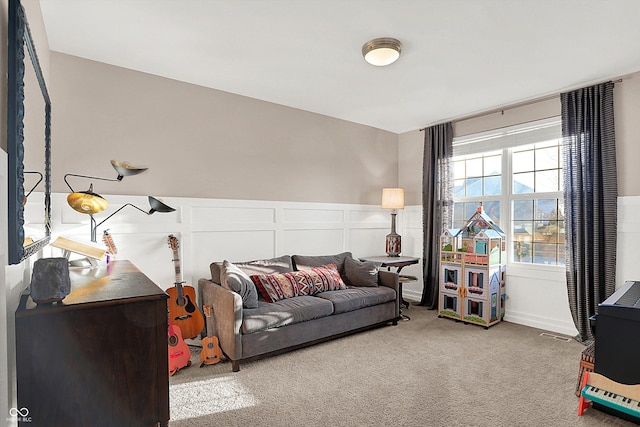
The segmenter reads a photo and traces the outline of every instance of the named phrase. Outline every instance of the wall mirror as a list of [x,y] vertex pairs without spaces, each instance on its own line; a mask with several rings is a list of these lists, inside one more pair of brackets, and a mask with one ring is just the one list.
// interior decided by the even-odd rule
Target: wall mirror
[[[51,231],[50,213],[51,209],[51,141],[50,137],[51,105],[45,82],[24,10],[19,0],[9,0],[8,15],[8,69],[7,142],[8,166],[8,264],[18,264],[34,254],[49,243]],[[29,203],[29,222],[28,233],[25,233],[25,197],[34,186],[34,191],[44,194],[43,201],[36,207]],[[38,177],[44,178],[38,184]]]

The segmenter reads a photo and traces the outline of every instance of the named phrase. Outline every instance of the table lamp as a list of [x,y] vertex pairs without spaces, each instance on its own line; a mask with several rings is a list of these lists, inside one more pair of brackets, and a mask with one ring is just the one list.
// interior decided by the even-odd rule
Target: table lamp
[[382,209],[391,209],[391,232],[386,237],[386,253],[391,257],[397,257],[401,252],[401,236],[396,231],[396,215],[398,209],[404,209],[404,188],[383,188],[382,197]]

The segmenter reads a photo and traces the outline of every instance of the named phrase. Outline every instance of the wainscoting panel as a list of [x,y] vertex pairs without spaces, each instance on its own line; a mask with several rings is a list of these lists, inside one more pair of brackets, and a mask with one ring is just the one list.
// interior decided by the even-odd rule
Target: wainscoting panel
[[[101,247],[102,231],[108,229],[118,249],[117,258],[130,260],[164,289],[173,286],[175,281],[171,250],[168,246],[168,234],[178,237],[183,280],[189,285],[196,286],[199,277],[210,277],[209,264],[214,261],[243,261],[268,258],[289,254],[320,255],[351,251],[357,256],[384,254],[384,238],[390,229],[390,213],[377,206],[294,202],[202,199],[163,197],[164,202],[178,210],[172,213],[155,213],[149,216],[128,205],[97,229],[97,245]],[[56,193],[52,195],[53,239],[61,235],[88,243],[90,235],[89,217],[75,212],[66,204],[66,194]],[[96,222],[101,221],[121,206],[129,203],[148,211],[146,196],[103,195],[110,203],[109,208],[96,216]],[[60,256],[62,251],[48,247],[45,256]],[[34,215],[32,220],[35,226],[42,218]],[[398,224],[402,223],[402,210],[398,214]]]
[[[390,231],[391,218],[389,210],[384,210],[378,209],[376,210],[358,210],[350,211],[348,220],[353,223],[364,224],[373,224],[377,225],[382,224],[386,224]],[[400,214],[397,216],[401,216]]]
[[211,262],[227,260],[233,262],[272,258],[278,255],[275,251],[275,244],[276,234],[274,230],[253,230],[249,231],[235,231],[195,232],[191,233],[190,243],[189,247],[183,247],[184,255],[189,254],[190,266],[184,265],[190,276],[190,283],[196,284],[200,277],[210,277],[209,266]]
[[283,215],[282,221],[284,224],[295,223],[299,223],[316,224],[321,223],[338,224],[344,221],[344,210],[334,210],[328,209],[324,210],[318,209],[297,209],[285,208],[282,209]]
[[402,254],[420,258],[419,264],[408,266],[402,270],[402,274],[418,277],[417,281],[405,283],[403,286],[403,295],[405,299],[418,302],[421,300],[423,288],[423,264],[422,260],[423,252],[422,244],[423,240],[422,206],[409,206],[404,209],[402,218],[403,224],[401,235],[402,235]]
[[[129,259],[162,287],[169,288],[175,281],[171,252],[167,242],[168,234],[174,234],[179,238],[183,278],[186,284],[196,286],[199,277],[210,277],[209,264],[213,261],[241,261],[274,257],[286,254],[329,254],[350,251],[357,257],[385,254],[384,239],[390,230],[390,212],[373,205],[179,198],[165,197],[163,201],[177,209],[175,213],[147,215],[130,207],[125,208],[98,228],[99,246],[103,229],[109,229],[118,248],[118,259]],[[565,288],[561,272],[555,277],[541,278],[536,272],[528,272],[511,265],[507,269],[507,293],[506,320],[570,335],[572,330]],[[640,273],[636,267],[637,243],[640,239],[640,197],[620,197],[619,203],[618,248],[618,287],[626,280],[640,280]],[[73,211],[66,203],[66,194],[52,194],[52,211],[53,239],[60,235],[84,241],[89,241],[89,218]],[[422,258],[422,206],[407,206],[397,214],[397,230],[402,236],[402,254]],[[403,285],[403,298],[416,302],[422,298],[422,259],[419,264],[403,268],[403,274],[418,276],[418,281]],[[105,195],[112,205],[95,218],[99,222],[128,202],[148,210],[146,196]],[[36,229],[42,218],[37,211],[26,216]],[[42,256],[60,256],[60,250],[48,247]],[[33,206],[41,211],[41,203]],[[32,209],[30,201],[26,209]]]
[[506,270],[506,307],[505,320],[529,326],[561,333],[572,336],[578,333],[573,324],[568,302],[565,278],[564,267],[555,267],[541,268],[534,265],[511,263]]
[[638,255],[640,247],[640,196],[630,197],[618,197],[617,260],[616,283],[617,287],[621,287],[625,281],[640,281],[640,268],[638,268]]
[[342,229],[302,230],[290,230],[284,229],[282,232],[282,253],[289,254],[306,254],[311,255],[334,254],[342,252],[345,246],[344,241],[344,230]]
[[214,207],[194,206],[191,210],[191,218],[193,224],[207,224],[214,223],[229,224],[246,223],[271,224],[275,222],[275,209],[271,208],[249,208],[227,207]]
[[[175,273],[172,250],[169,246],[168,235],[173,234],[178,240],[178,250],[181,266],[184,261],[180,254],[184,252],[184,243],[183,236],[179,233],[152,232],[134,233],[121,233],[110,230],[110,233],[118,250],[118,253],[115,258],[120,259],[135,260],[134,263],[137,267],[158,284],[161,288],[165,289],[173,285],[175,281]],[[182,271],[184,281],[190,282]],[[98,233],[98,240],[101,242],[102,234]]]
[[349,239],[351,243],[350,250],[352,252],[354,257],[371,256],[381,256],[386,255],[385,250],[385,236],[390,232],[390,228],[379,229],[363,228],[352,228],[349,233]]
[[423,217],[422,212],[422,208],[418,206],[407,207],[404,213],[403,218],[408,227],[417,228],[422,229],[422,223]]
[[235,261],[275,257],[275,244],[276,234],[274,230],[250,230],[248,231],[235,231],[195,232],[191,233],[191,243],[190,252],[205,251],[216,258],[210,260],[225,260]]

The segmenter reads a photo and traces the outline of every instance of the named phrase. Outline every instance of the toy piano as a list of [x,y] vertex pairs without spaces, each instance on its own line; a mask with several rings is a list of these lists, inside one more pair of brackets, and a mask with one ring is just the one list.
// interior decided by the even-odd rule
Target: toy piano
[[640,420],[640,384],[636,385],[630,385],[618,383],[604,376],[594,372],[585,372],[579,404],[578,411],[579,416],[583,415],[585,409],[589,407],[592,402],[637,418]]

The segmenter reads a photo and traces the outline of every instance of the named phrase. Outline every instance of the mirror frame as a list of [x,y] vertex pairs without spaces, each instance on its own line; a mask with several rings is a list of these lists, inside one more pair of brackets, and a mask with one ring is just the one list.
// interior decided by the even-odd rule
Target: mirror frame
[[[36,253],[50,242],[51,234],[51,223],[50,219],[51,207],[51,103],[24,10],[19,0],[9,0],[8,11],[8,57],[7,130],[8,180],[8,264],[18,264]],[[24,102],[25,45],[29,54],[45,104],[44,119],[44,159],[44,237],[24,247],[25,234],[24,229]]]

